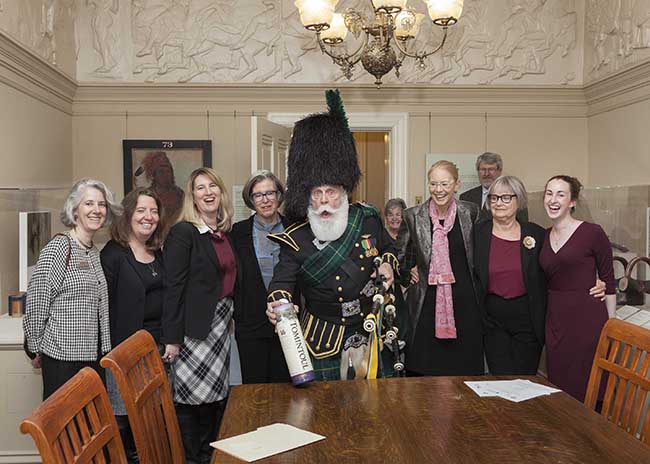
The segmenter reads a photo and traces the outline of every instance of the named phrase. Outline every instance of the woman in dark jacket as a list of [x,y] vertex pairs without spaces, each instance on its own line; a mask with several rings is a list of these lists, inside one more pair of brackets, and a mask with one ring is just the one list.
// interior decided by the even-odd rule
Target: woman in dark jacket
[[544,274],[538,262],[539,253],[544,237],[544,229],[536,224],[528,222],[518,222],[516,216],[518,211],[527,209],[527,195],[523,183],[515,176],[502,176],[495,180],[489,190],[486,203],[492,214],[492,219],[480,222],[474,226],[474,262],[479,302],[483,310],[485,331],[484,346],[490,373],[494,375],[536,375],[543,346],[546,308],[546,283]]
[[163,328],[161,340],[175,348],[168,350],[172,360],[179,353],[172,365],[173,379],[173,392],[187,463],[209,463],[211,456],[210,443],[217,435],[229,391],[230,327],[232,321],[234,288],[237,270],[236,258],[229,237],[232,222],[233,210],[227,190],[221,178],[210,168],[199,168],[192,172],[188,180],[180,221],[171,228],[164,247],[164,256],[166,273],[163,309]]
[[[134,333],[143,328],[150,332],[154,339],[160,344],[162,316],[163,281],[164,271],[160,248],[164,229],[162,221],[163,214],[161,202],[151,189],[139,188],[127,194],[122,203],[124,210],[123,214],[111,227],[111,239],[101,251],[101,261],[108,287],[111,343],[114,348]],[[112,374],[107,370],[107,389],[125,447],[130,462],[136,462],[136,453],[125,407]]]
[[235,294],[235,331],[240,357],[243,383],[258,383],[285,382],[289,380],[289,375],[279,340],[265,314],[267,289],[273,275],[273,269],[279,260],[280,246],[267,238],[269,234],[283,233],[285,227],[282,217],[278,211],[283,199],[284,187],[277,177],[269,171],[263,170],[253,174],[244,187],[242,194],[245,204],[256,213],[252,217],[234,224],[231,236],[238,259],[238,273]]

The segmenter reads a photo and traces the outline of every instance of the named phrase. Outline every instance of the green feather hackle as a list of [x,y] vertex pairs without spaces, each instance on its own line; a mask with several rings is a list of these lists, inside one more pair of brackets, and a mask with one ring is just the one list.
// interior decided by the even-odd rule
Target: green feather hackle
[[343,123],[345,127],[349,130],[349,126],[348,121],[340,94],[339,89],[329,89],[331,90],[326,90],[325,94],[328,107],[329,114],[338,117]]

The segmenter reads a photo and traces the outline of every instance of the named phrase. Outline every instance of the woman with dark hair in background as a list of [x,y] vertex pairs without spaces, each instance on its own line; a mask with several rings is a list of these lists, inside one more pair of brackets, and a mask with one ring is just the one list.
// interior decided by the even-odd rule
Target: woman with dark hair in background
[[274,266],[279,262],[280,245],[269,240],[268,235],[284,232],[285,224],[278,210],[283,201],[284,187],[277,177],[269,171],[264,170],[254,173],[243,188],[242,196],[246,205],[256,212],[250,218],[240,221],[233,226],[231,236],[238,259],[238,275],[235,293],[235,331],[240,357],[243,383],[289,382],[288,371],[279,339],[265,314],[267,289],[273,275]]
[[166,354],[172,363],[173,392],[187,463],[210,463],[212,452],[209,444],[217,436],[229,390],[230,337],[229,330],[233,313],[233,299],[237,270],[236,259],[228,234],[232,226],[233,210],[229,195],[224,183],[212,168],[199,168],[192,172],[188,180],[179,222],[171,228],[163,250],[166,274],[163,308],[162,343],[174,345],[166,348]]
[[84,367],[92,367],[104,378],[103,370],[99,365],[99,357],[111,350],[107,285],[100,261],[99,251],[92,241],[96,233],[121,213],[121,206],[114,201],[112,193],[103,182],[91,179],[82,179],[73,186],[65,202],[60,221],[71,230],[55,236],[42,250],[28,286],[26,310],[23,325],[28,350],[37,355],[32,361],[33,367],[42,367],[43,387],[43,400],[49,396]]
[[[161,246],[164,228],[162,204],[154,191],[147,188],[137,188],[126,195],[122,202],[124,213],[111,227],[111,239],[101,251],[101,262],[108,285],[109,307],[112,347],[116,346],[140,329],[147,329],[159,345],[162,325],[162,309],[164,269],[162,261]],[[107,389],[129,462],[137,462],[137,455],[124,404],[119,392],[116,382],[110,371],[106,371]],[[165,353],[164,358],[169,360],[169,353]]]
[[[583,402],[596,348],[601,331],[608,318],[615,317],[615,284],[612,251],[608,237],[599,225],[575,219],[572,214],[578,201],[582,185],[575,177],[559,175],[551,178],[546,184],[544,196],[544,207],[553,224],[547,231],[540,255],[540,262],[548,280],[548,300],[546,324],[546,348],[549,380],[578,400]],[[606,296],[604,302],[590,296],[590,290],[597,275],[606,285]]]

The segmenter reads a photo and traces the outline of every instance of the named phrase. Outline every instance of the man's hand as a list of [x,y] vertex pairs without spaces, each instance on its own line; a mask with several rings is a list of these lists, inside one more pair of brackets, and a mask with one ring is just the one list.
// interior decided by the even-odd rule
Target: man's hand
[[393,285],[394,279],[394,275],[392,267],[387,263],[382,263],[379,268],[379,274],[385,277],[384,284],[386,289],[388,289]]
[[36,369],[40,369],[42,364],[41,361],[41,356],[42,355],[38,354],[32,359],[31,358],[31,363],[32,367]]
[[166,344],[165,347],[165,351],[163,355],[162,356],[163,361],[170,363],[173,363],[175,359],[178,355],[180,351],[180,345],[176,344]]
[[[266,313],[267,317],[271,323],[275,326],[277,322],[276,314],[275,313],[274,308],[282,304],[286,304],[286,301],[282,301],[278,300],[280,301],[275,301],[267,303],[267,308]],[[297,314],[298,312],[298,306],[294,304],[294,309]]]
[[593,287],[589,290],[589,294],[593,297],[602,300],[600,301],[604,301],[606,297],[605,291],[606,289],[606,285],[604,282],[597,278],[595,286]]

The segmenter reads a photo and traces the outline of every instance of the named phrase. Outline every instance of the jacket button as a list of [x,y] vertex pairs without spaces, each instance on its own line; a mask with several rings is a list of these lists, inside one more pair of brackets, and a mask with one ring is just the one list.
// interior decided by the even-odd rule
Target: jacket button
[[341,278],[341,277],[337,275],[335,278],[338,282]]
[[342,292],[343,291],[342,287],[339,287],[337,288],[338,292]]
[[342,317],[341,320],[342,323],[345,323],[346,322],[346,318],[344,317]]
[[343,298],[341,297],[339,297],[338,300],[339,302],[343,302]]
[[359,256],[360,259],[363,259],[364,257],[363,253],[362,255],[361,253]]
[[355,247],[359,247],[360,246],[359,243],[355,243]]
[[361,271],[365,271],[365,267],[363,266],[361,266],[360,269]]

